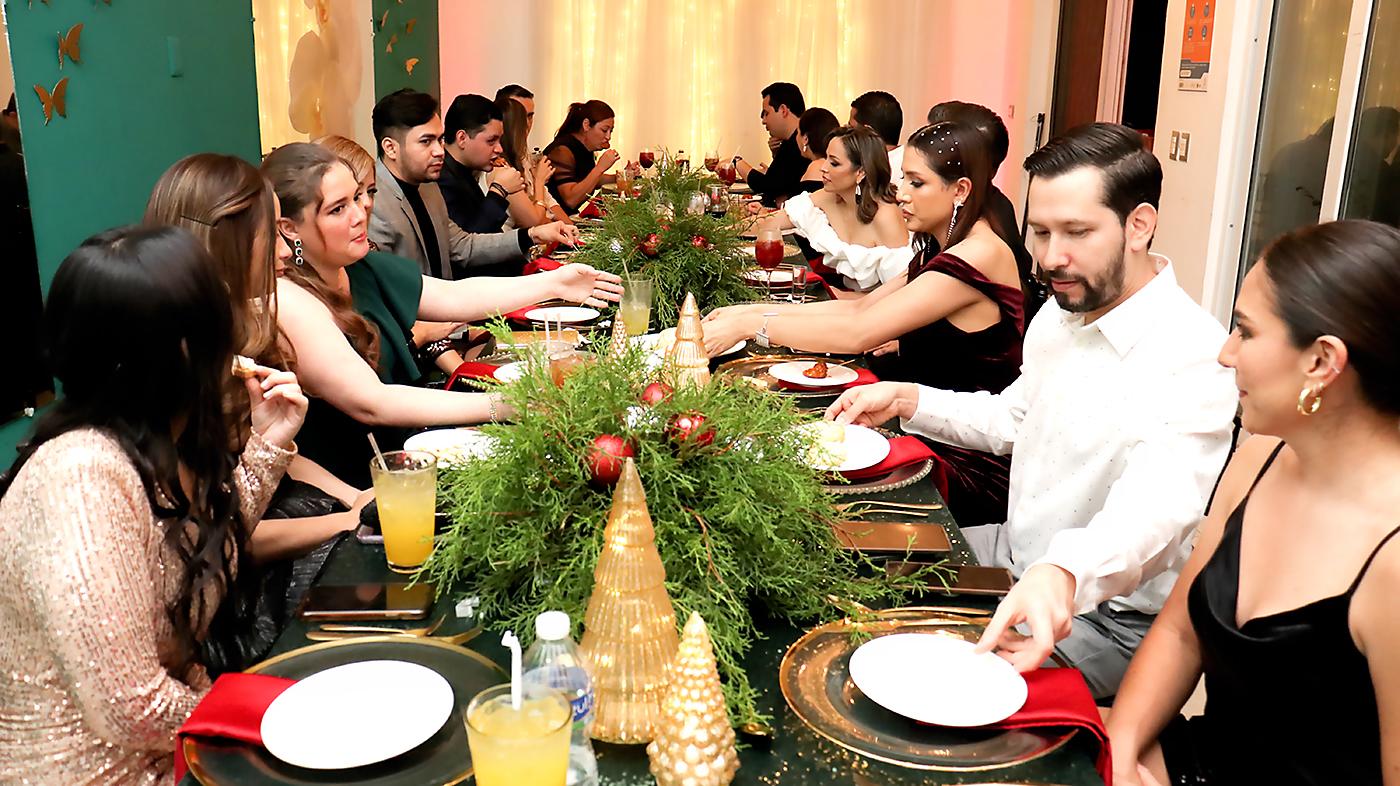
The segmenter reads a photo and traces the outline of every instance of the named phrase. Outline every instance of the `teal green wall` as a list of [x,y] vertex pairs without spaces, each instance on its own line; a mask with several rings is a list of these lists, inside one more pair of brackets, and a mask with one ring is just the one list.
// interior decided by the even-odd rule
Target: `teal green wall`
[[[6,13],[41,278],[45,291],[59,263],[82,239],[109,227],[139,221],[152,185],[170,164],[187,154],[202,151],[224,152],[257,161],[260,149],[250,0],[114,0],[111,5],[90,0],[55,0],[51,3],[5,0]],[[34,83],[51,90],[63,76],[69,77],[66,118],[56,115],[46,127]],[[83,22],[80,62],[58,67],[56,36]],[[29,429],[28,421],[0,424],[0,467],[9,466],[15,442]],[[183,75],[172,78],[169,39],[176,38]],[[101,351],[101,336],[93,336],[94,351]]]
[[[373,0],[373,24],[376,30],[374,41],[374,68],[376,100],[398,89],[408,87],[440,97],[439,27],[438,0]],[[420,59],[411,75],[407,73],[404,64],[410,58]],[[399,37],[391,54],[385,51],[392,35]],[[417,18],[412,35],[406,32],[407,21]],[[383,29],[378,26],[387,10],[388,17]]]

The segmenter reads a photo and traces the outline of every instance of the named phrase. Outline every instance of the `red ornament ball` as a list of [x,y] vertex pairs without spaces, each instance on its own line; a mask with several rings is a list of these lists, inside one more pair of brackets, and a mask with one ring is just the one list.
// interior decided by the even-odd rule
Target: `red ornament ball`
[[595,436],[588,458],[588,463],[592,479],[596,483],[603,485],[614,485],[620,477],[624,464],[624,459],[635,455],[631,446],[619,436],[608,434]]
[[657,233],[650,233],[640,244],[640,248],[643,254],[649,257],[653,257],[657,255],[661,243],[661,239]]
[[641,402],[649,406],[654,407],[669,398],[673,391],[671,387],[661,382],[654,382],[647,385],[643,391],[640,398]]
[[712,248],[712,244],[707,239],[700,235],[692,236],[691,242],[692,246],[698,249],[703,249],[701,250]]
[[712,443],[715,435],[713,429],[705,430],[706,417],[696,411],[677,415],[672,419],[669,430],[671,438],[678,443],[692,443],[698,446],[706,446]]

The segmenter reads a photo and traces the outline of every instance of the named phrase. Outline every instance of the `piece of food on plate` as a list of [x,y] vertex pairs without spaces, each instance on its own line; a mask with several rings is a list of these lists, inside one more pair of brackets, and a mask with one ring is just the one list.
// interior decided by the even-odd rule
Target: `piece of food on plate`
[[807,430],[815,439],[807,454],[807,463],[814,466],[825,467],[834,467],[844,464],[848,456],[848,450],[846,444],[846,425],[831,421],[822,421],[807,425]]
[[828,364],[824,361],[817,361],[810,367],[802,372],[803,376],[814,379],[824,379],[828,377],[829,373]]

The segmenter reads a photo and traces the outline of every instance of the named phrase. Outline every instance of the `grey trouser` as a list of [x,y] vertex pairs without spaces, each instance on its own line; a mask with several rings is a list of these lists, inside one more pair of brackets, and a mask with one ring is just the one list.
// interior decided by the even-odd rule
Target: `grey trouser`
[[[1094,610],[1073,619],[1073,631],[1069,637],[1056,643],[1055,653],[1070,665],[1081,671],[1096,700],[1108,699],[1115,695],[1132,657],[1156,616],[1133,611],[1111,609],[1105,602]],[[1011,550],[1005,524],[966,527],[962,532],[968,544],[981,564],[1011,568]],[[1029,633],[1024,625],[1017,628],[1021,633]]]

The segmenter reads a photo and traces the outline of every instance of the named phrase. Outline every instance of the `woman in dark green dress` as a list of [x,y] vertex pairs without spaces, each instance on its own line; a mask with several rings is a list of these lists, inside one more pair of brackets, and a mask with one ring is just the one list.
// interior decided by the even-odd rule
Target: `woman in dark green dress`
[[598,306],[621,299],[620,278],[577,263],[532,276],[497,279],[484,276],[449,282],[422,276],[415,263],[370,249],[365,195],[344,160],[316,144],[294,143],[279,148],[265,159],[262,170],[274,187],[282,209],[278,228],[294,252],[277,285],[277,324],[312,403],[299,443],[300,451],[350,483],[368,483],[369,431],[383,432],[382,448],[398,447],[406,429],[484,422],[506,416],[496,395],[415,388],[421,377],[412,345],[412,325],[418,320],[468,322],[552,298]]

